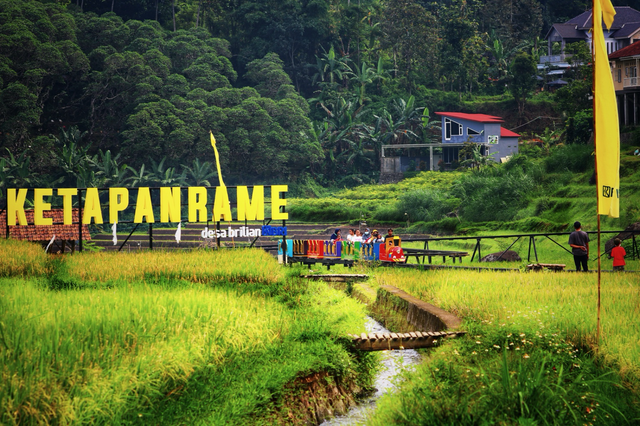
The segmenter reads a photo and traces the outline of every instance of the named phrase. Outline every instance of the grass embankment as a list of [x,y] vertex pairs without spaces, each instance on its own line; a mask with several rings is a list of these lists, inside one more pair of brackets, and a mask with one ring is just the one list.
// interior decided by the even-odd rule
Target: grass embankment
[[417,271],[386,269],[376,271],[373,285],[392,284],[421,299],[455,313],[464,319],[463,329],[468,330],[468,335],[436,349],[430,355],[430,360],[406,377],[398,392],[382,399],[371,424],[483,424],[488,421],[494,424],[612,424],[637,424],[640,420],[640,404],[638,394],[640,379],[640,330],[637,319],[640,308],[640,274],[612,274],[602,289],[602,334],[600,346],[594,355],[596,340],[596,276],[585,274],[547,273],[501,273],[466,271]]
[[[292,276],[286,276],[269,255],[259,250],[175,253],[153,252],[129,254],[89,253],[54,259],[42,256],[28,244],[2,240],[0,244],[0,326],[0,424],[114,424],[118,423],[153,424],[269,424],[282,416],[288,417],[287,395],[296,379],[318,372],[328,372],[337,385],[352,389],[369,385],[371,355],[355,358],[340,341],[346,333],[363,330],[361,305],[323,284],[303,283]],[[14,257],[26,252],[30,253],[31,271],[17,268]]]

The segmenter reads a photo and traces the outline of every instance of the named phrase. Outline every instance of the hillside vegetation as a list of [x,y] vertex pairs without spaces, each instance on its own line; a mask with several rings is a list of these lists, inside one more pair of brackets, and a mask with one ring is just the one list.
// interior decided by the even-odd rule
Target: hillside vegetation
[[[360,186],[356,188],[339,190],[317,199],[289,199],[291,217],[299,220],[345,222],[355,223],[362,218],[373,223],[387,223],[399,226],[401,232],[458,233],[475,233],[485,231],[561,231],[570,230],[575,220],[582,221],[586,230],[596,230],[596,189],[591,180],[594,172],[592,145],[558,145],[550,147],[547,155],[538,148],[526,150],[502,165],[490,165],[469,170],[450,172],[421,172],[396,184]],[[621,182],[620,219],[602,217],[603,229],[622,229],[640,219],[640,157],[633,155],[636,146],[623,146],[621,160]]]
[[[138,0],[80,0],[74,1],[0,0],[0,187],[73,187],[203,185],[219,183],[208,131],[216,136],[225,180],[228,184],[289,183],[291,195],[318,196],[323,188],[352,187],[379,181],[381,145],[438,141],[440,137],[435,111],[461,111],[494,114],[505,118],[505,126],[532,139],[544,134],[547,127],[561,135],[562,142],[585,144],[591,133],[590,73],[588,51],[584,43],[569,48],[580,65],[564,75],[569,85],[552,93],[543,86],[549,77],[534,66],[545,52],[543,38],[551,25],[583,12],[585,5],[579,2],[550,2],[546,0],[513,0],[507,9],[499,0],[449,0],[437,3],[400,0],[334,0],[269,2],[246,0],[227,2],[185,0],[178,2],[142,2]],[[509,192],[527,190],[526,183],[515,178],[504,183]],[[530,77],[538,72],[542,79],[540,84]]]

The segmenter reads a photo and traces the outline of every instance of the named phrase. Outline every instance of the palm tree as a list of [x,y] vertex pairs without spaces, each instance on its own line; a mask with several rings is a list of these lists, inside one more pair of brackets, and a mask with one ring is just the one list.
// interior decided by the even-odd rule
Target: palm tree
[[59,151],[53,152],[56,158],[60,167],[67,174],[67,178],[72,177],[76,179],[76,185],[79,187],[85,186],[85,184],[89,175],[87,170],[91,167],[91,157],[87,154],[90,148],[90,144],[83,147],[80,145],[81,141],[88,132],[80,132],[77,126],[73,126],[67,131],[61,129],[60,137],[52,136],[58,145],[62,145]]
[[123,186],[128,179],[127,177],[128,169],[126,164],[118,165],[119,154],[114,157],[113,158],[109,149],[105,152],[99,149],[99,154],[92,158],[92,162],[97,170],[96,175],[100,180],[99,186]]
[[313,82],[315,83],[319,77],[324,82],[326,77],[328,76],[330,84],[332,85],[336,84],[336,80],[343,80],[345,73],[351,70],[347,64],[348,56],[342,56],[338,57],[335,52],[333,45],[329,51],[324,53],[320,58],[316,57],[316,64],[315,68],[319,71],[313,76]]
[[[0,188],[7,188],[9,185],[19,187],[38,187],[42,182],[40,178],[30,170],[30,159],[25,152],[16,157],[7,147],[8,157],[0,159]],[[53,182],[54,185],[62,181],[62,179]]]
[[461,166],[465,166],[475,168],[479,171],[484,167],[491,167],[495,165],[495,161],[493,161],[493,156],[497,153],[493,152],[483,156],[480,145],[475,144],[470,142],[465,143],[465,148],[468,148],[465,153],[463,148],[460,152],[460,155],[465,155],[466,158],[462,161],[460,163]]
[[424,108],[420,107],[415,107],[415,97],[411,95],[407,101],[401,98],[393,101],[393,114],[384,109],[380,116],[374,116],[377,120],[377,126],[381,134],[382,144],[397,144],[406,142],[419,137],[416,134],[412,129],[417,127],[421,123],[423,123],[423,117],[421,113]]
[[169,167],[165,169],[164,164],[166,157],[162,157],[164,158],[158,163],[153,159],[151,159],[152,166],[149,175],[149,180],[154,184],[160,186],[183,185],[185,181],[185,172],[179,175],[176,174],[175,168]]
[[430,120],[430,111],[426,106],[423,110],[421,118],[422,124],[420,128],[423,143],[431,143],[433,138],[435,130],[441,130],[440,121],[438,120]]
[[132,176],[127,179],[131,182],[131,186],[136,187],[140,187],[147,186],[152,182],[152,178],[149,172],[145,169],[145,165],[143,163],[139,170],[134,169],[131,167],[127,166],[127,169],[131,172]]
[[384,70],[382,58],[379,58],[377,68],[370,67],[366,62],[362,63],[360,68],[356,67],[353,69],[356,71],[347,71],[346,74],[353,76],[350,80],[357,84],[355,91],[358,95],[359,104],[362,105],[366,99],[365,94],[367,85],[372,83],[377,80],[386,80],[388,76],[388,72]]
[[193,183],[197,186],[212,186],[209,180],[217,175],[217,173],[213,171],[212,163],[206,161],[201,163],[197,157],[193,162],[193,166],[191,167],[183,165],[183,169],[187,171]]
[[540,134],[535,134],[535,136],[542,141],[543,149],[546,154],[549,154],[552,146],[559,140],[561,132],[557,130],[551,130],[547,127],[541,136]]

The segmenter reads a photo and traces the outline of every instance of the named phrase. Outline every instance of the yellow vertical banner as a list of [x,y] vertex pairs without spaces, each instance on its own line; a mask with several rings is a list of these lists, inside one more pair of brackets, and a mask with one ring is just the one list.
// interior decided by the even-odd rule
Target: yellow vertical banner
[[211,130],[210,133],[211,144],[214,150],[218,175],[220,184],[220,186],[224,187],[225,185],[222,178],[220,162],[219,158],[219,154],[216,145],[216,140]]
[[603,19],[607,28],[611,28],[616,13],[614,8],[609,0],[593,0],[593,21],[594,75],[594,127],[596,155],[596,169],[598,185],[598,214],[618,218],[619,214],[619,188],[620,144],[618,112],[614,86],[604,37],[602,23]]

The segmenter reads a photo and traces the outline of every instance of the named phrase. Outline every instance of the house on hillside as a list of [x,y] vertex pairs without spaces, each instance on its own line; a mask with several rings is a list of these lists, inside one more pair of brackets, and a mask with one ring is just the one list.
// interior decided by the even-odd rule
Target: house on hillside
[[[546,36],[548,47],[548,56],[542,56],[539,62],[561,62],[565,59],[554,57],[559,55],[553,55],[553,47],[554,43],[559,43],[563,54],[567,44],[584,40],[591,47],[592,10],[590,9],[564,23],[557,23],[552,25]],[[612,27],[608,30],[603,25],[604,35],[608,53],[612,53],[631,44],[636,41],[640,40],[640,12],[628,6],[615,6],[616,13]]]
[[72,209],[72,224],[68,225],[63,225],[64,217],[64,213],[63,209],[54,209],[43,211],[43,217],[52,219],[52,225],[34,225],[34,210],[25,210],[25,214],[28,225],[21,226],[21,225],[12,226],[8,225],[6,209],[0,213],[0,225],[3,229],[3,237],[36,242],[42,244],[45,248],[53,238],[53,242],[48,251],[51,253],[63,253],[68,250],[74,253],[76,241],[82,240],[87,241],[91,240],[90,232],[87,224],[79,226],[78,219],[78,208]]
[[626,125],[636,125],[640,124],[640,82],[638,78],[638,69],[640,65],[640,40],[609,55],[611,69],[618,105],[619,123]]
[[[590,9],[564,23],[555,23],[549,30],[546,37],[548,48],[548,54],[540,57],[538,68],[542,69],[549,67],[547,74],[559,79],[563,75],[565,70],[571,66],[570,61],[571,55],[565,54],[566,45],[584,40],[591,47],[592,43],[591,39],[592,13]],[[640,12],[628,6],[615,7],[616,13],[612,27],[608,30],[603,25],[607,53],[612,53],[629,45],[640,39]],[[553,52],[553,46],[557,43],[560,48],[560,52]]]
[[497,162],[503,162],[518,151],[518,139],[520,135],[502,127],[500,123],[505,122],[499,117],[482,114],[472,114],[453,112],[436,112],[442,119],[442,159],[445,164],[450,164],[459,159],[459,150],[465,142],[471,142],[480,145],[483,155],[492,155],[493,160]]
[[[437,170],[440,160],[444,166],[450,166],[454,163],[459,161],[459,153],[465,142],[469,142],[479,145],[482,155],[490,155],[495,162],[506,162],[510,156],[518,153],[518,139],[520,135],[500,126],[505,121],[499,117],[482,114],[473,114],[454,112],[436,112],[435,114],[441,117],[441,143],[383,145],[381,151],[381,170],[380,183],[398,182],[402,177],[404,172],[408,171],[410,165],[423,164],[422,170]],[[389,153],[389,150],[402,150],[404,155],[396,156],[385,156],[385,148]],[[421,150],[422,154],[414,153]]]

